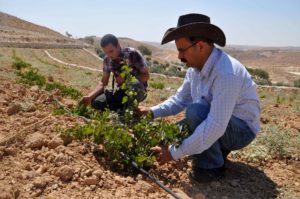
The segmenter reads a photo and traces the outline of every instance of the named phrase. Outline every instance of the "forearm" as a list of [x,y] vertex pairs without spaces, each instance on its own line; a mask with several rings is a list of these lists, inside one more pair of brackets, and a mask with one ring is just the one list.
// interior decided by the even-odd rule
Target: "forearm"
[[98,95],[103,92],[105,87],[103,83],[101,82],[99,82],[95,89],[88,95],[89,97],[94,98]]
[[143,82],[143,83],[148,81],[150,77],[149,73],[143,73],[139,75],[138,78],[139,81]]

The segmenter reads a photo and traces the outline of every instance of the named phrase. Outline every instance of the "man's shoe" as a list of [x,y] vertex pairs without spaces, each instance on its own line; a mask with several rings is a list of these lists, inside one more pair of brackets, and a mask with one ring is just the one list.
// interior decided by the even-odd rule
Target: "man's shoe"
[[207,183],[218,180],[222,179],[225,175],[225,169],[226,171],[224,164],[222,167],[218,168],[211,169],[195,168],[190,172],[189,173],[190,178],[191,178],[197,182],[200,183]]

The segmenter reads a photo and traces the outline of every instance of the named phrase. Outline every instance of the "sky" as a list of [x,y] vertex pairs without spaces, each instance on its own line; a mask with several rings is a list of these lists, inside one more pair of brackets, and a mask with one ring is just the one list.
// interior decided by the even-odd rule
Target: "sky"
[[88,36],[102,36],[108,33],[112,33],[119,37],[128,37],[140,41],[149,41],[160,42],[166,30],[171,27],[175,27],[179,16],[188,13],[199,13],[207,15],[211,18],[211,22],[221,28],[224,32],[229,45],[279,46],[300,46],[300,0],[105,0],[44,0],[40,1],[36,0],[0,0],[0,11],[17,17],[33,23],[47,27],[63,34],[67,32],[71,34],[76,38]]

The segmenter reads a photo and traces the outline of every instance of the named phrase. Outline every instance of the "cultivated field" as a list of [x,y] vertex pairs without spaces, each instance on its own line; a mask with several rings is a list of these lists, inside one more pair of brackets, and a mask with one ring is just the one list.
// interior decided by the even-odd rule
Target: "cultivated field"
[[[13,56],[17,56],[34,68],[49,81],[55,82],[72,87],[84,93],[88,93],[101,78],[101,73],[92,69],[101,69],[102,64],[99,60],[83,50],[77,49],[55,49],[5,48],[0,48],[0,163],[0,198],[172,198],[166,192],[140,174],[109,159],[104,149],[92,147],[87,143],[63,139],[60,135],[61,129],[70,128],[78,124],[85,124],[81,118],[67,114],[59,115],[55,113],[57,106],[52,97],[58,98],[65,106],[74,107],[78,101],[63,96],[58,90],[49,91],[34,85],[29,86],[19,82],[20,78],[12,66],[14,62]],[[271,87],[258,87],[262,108],[262,130],[255,141],[243,150],[232,152],[229,156],[230,161],[225,178],[219,181],[206,184],[197,184],[189,179],[187,174],[190,169],[190,162],[187,158],[179,162],[163,166],[154,165],[149,171],[167,186],[176,192],[183,198],[201,197],[212,198],[300,198],[300,100],[299,89],[287,89]],[[141,105],[151,106],[163,101],[176,92],[176,88],[180,86],[182,79],[151,75],[148,98]],[[58,59],[67,63],[90,67],[92,70],[61,64],[46,56],[45,50]],[[183,118],[183,114],[167,118],[171,123]],[[163,84],[162,89],[155,87],[158,83]]]

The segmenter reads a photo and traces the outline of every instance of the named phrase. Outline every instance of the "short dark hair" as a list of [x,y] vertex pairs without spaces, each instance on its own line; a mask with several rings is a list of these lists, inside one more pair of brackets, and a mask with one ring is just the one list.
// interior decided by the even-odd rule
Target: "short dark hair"
[[117,47],[119,43],[118,39],[117,38],[117,37],[112,34],[107,34],[103,36],[100,42],[100,44],[102,48],[107,46],[107,45],[111,44],[115,47]]
[[195,37],[191,36],[193,37],[189,37],[189,39],[191,42],[191,43],[199,41],[202,41],[210,45],[213,45],[213,41],[211,39],[203,37]]

